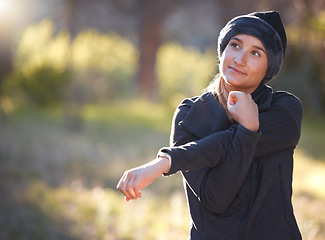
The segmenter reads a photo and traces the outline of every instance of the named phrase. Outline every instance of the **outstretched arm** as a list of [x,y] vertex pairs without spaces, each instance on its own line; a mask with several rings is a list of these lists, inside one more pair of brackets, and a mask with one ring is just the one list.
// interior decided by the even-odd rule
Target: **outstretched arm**
[[116,188],[121,191],[125,196],[126,201],[139,198],[141,197],[141,189],[145,188],[156,180],[160,176],[164,173],[168,171],[170,166],[170,163],[168,158],[161,157],[141,166],[125,171]]
[[[170,166],[169,160],[165,158],[158,158],[151,162],[142,166],[126,171],[118,184],[117,188],[125,195],[127,200],[140,198],[141,196],[140,190],[149,185],[158,177],[169,170]],[[230,144],[233,138],[237,139],[239,141],[243,141],[243,137],[245,140],[245,134],[237,133],[236,132],[236,127],[220,132],[219,132],[200,140],[182,146],[181,150],[181,154],[185,155],[183,158],[187,155],[191,155],[191,158],[197,159],[199,156],[195,156],[199,151],[196,150],[198,149],[202,150],[212,148],[214,149],[212,153],[207,151],[199,157],[211,161],[217,157],[220,161],[227,152]],[[234,94],[234,96],[239,99],[238,102],[244,102],[248,100],[252,101],[250,96],[239,92]],[[239,121],[248,120],[243,116],[250,115],[248,108],[245,110],[246,106],[252,107],[246,104],[242,104],[240,108],[243,112]],[[193,139],[190,133],[183,132],[179,132],[182,136],[183,142],[185,138],[186,140]],[[259,127],[253,125],[251,121],[245,121],[256,129]],[[181,111],[180,114],[175,115],[179,117],[183,117]],[[254,122],[258,124],[258,121]],[[236,116],[235,120],[237,120]]]

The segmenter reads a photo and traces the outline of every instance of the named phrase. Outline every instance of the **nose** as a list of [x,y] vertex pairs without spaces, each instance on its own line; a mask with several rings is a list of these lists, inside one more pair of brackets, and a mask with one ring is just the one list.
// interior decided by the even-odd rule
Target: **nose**
[[235,64],[240,65],[246,65],[247,56],[246,55],[244,52],[241,52],[237,54],[234,60]]

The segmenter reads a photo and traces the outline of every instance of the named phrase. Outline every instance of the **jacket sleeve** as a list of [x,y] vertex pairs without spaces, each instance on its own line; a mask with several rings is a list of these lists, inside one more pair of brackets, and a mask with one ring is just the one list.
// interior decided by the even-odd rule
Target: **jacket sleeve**
[[[172,127],[170,138],[170,147],[163,148],[159,151],[169,154],[172,158],[171,165],[169,172],[165,174],[167,176],[175,173],[179,171],[186,171],[205,168],[208,167],[212,168],[217,166],[221,162],[223,161],[230,148],[233,149],[235,156],[242,156],[246,149],[233,147],[235,143],[247,142],[254,142],[256,138],[260,138],[260,134],[248,130],[240,124],[230,126],[228,129],[216,132],[201,139],[199,139],[193,134],[182,127],[181,124],[187,113],[192,106],[194,100],[188,99],[182,102],[176,110],[173,118]],[[254,148],[254,150],[249,151],[255,153],[255,146],[248,144],[247,149]]]
[[209,168],[194,170],[186,172],[182,172],[186,182],[198,199],[204,204],[206,208],[215,213],[219,214],[224,212],[232,202],[241,188],[243,182],[246,177],[254,158],[254,155],[257,143],[260,138],[261,134],[260,132],[254,132],[247,129],[243,126],[239,125],[228,152],[224,157],[223,161],[213,168]]
[[212,134],[204,138],[199,139],[194,135],[180,126],[180,122],[182,121],[193,103],[190,99],[187,99],[179,106],[175,112],[173,120],[170,138],[170,147],[163,148],[159,151],[170,154],[172,161],[171,167],[168,173],[164,174],[167,176],[175,173],[179,171],[187,171],[196,169],[200,169],[204,167],[213,167],[219,164],[227,153],[236,132],[237,126],[233,126],[229,129]]
[[[190,100],[184,101],[175,112],[172,128],[170,143],[171,147],[161,149],[161,151],[171,154],[173,160],[170,170],[166,175],[169,175],[181,170],[184,171],[217,166],[227,154],[235,136],[239,125],[234,125],[226,130],[215,133],[199,140],[193,135],[182,128],[179,124],[186,114],[191,105]],[[282,93],[272,104],[270,109],[259,114],[261,136],[257,144],[254,157],[259,157],[268,155],[291,147],[295,147],[299,141],[301,129],[302,109],[300,101],[295,97],[286,93]],[[243,135],[239,134],[237,137]]]
[[301,124],[303,111],[301,102],[294,96],[288,93],[282,92],[283,93],[278,93],[278,95],[274,101],[273,101],[269,110],[259,114],[260,128],[262,135],[258,143],[256,148],[255,157],[259,157],[264,156],[289,148],[294,148],[298,143],[300,137],[301,131]]
[[[238,192],[247,174],[253,159],[256,144],[260,137],[261,133],[250,131],[241,125],[233,126],[229,129],[209,136],[201,140],[197,140],[191,133],[185,130],[178,124],[184,117],[187,111],[190,106],[185,103],[178,108],[175,113],[173,122],[171,138],[170,140],[172,148],[165,150],[172,155],[172,166],[180,162],[182,165],[182,170],[184,170],[184,165],[189,164],[188,168],[198,165],[196,169],[188,171],[182,171],[186,183],[199,200],[211,211],[218,213],[223,212],[230,204]],[[206,167],[202,168],[202,160],[214,166]],[[175,167],[168,173],[176,171]],[[204,160],[211,158],[211,162]],[[185,143],[191,141],[188,145]],[[217,165],[217,158],[219,162]]]

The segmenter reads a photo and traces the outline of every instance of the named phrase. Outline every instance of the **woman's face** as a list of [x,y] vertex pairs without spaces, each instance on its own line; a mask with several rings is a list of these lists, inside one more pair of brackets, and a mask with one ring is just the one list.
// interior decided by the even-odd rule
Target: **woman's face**
[[260,40],[252,36],[243,34],[239,34],[231,38],[224,51],[221,57],[220,61],[219,70],[221,75],[225,81],[225,87],[228,92],[233,91],[242,91],[251,94],[259,85],[264,77],[266,73],[267,67],[267,56],[266,51],[263,45]]

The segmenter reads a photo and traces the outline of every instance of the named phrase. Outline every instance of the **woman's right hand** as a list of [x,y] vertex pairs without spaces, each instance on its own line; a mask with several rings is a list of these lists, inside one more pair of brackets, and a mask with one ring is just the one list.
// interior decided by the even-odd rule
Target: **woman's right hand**
[[160,176],[164,173],[168,172],[170,165],[170,161],[166,158],[158,158],[150,162],[141,166],[125,171],[118,184],[117,189],[121,191],[125,196],[126,201],[133,200],[141,197],[141,190],[151,184]]
[[235,121],[236,121],[241,124],[248,129],[254,131],[258,131],[259,127],[259,116],[257,104],[255,103],[250,94],[238,91],[231,91],[228,96],[228,103],[227,105],[228,111]]

